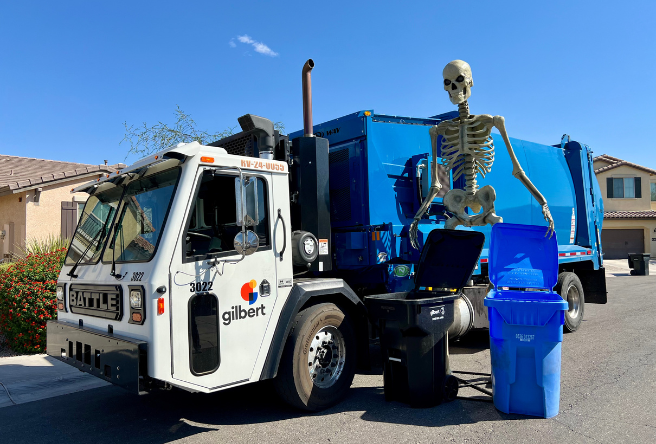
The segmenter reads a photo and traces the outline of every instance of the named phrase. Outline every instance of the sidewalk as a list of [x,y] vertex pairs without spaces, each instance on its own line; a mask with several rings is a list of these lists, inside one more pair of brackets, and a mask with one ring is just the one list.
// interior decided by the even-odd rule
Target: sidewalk
[[[606,269],[606,277],[630,276],[630,270],[627,259],[607,259],[609,260],[604,260],[603,264]],[[656,259],[650,259],[650,274],[656,274]]]
[[27,355],[20,356],[0,358],[0,408],[95,388],[111,385],[91,375],[82,372],[47,355]]

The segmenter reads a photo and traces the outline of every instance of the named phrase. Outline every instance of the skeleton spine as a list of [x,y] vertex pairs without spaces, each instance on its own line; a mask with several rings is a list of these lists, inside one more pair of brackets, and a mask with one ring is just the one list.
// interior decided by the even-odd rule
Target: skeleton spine
[[459,119],[461,124],[465,122],[463,121],[468,118],[469,114],[469,106],[467,101],[465,99],[465,101],[459,104],[459,109],[458,107],[459,113]]
[[[470,154],[464,154],[464,166],[463,170],[465,177],[465,190],[468,195],[474,195],[478,189],[477,182],[477,169],[476,158]],[[469,106],[467,100],[459,104],[459,117],[460,125],[464,125],[466,120],[469,116]],[[468,143],[464,139],[461,143]]]

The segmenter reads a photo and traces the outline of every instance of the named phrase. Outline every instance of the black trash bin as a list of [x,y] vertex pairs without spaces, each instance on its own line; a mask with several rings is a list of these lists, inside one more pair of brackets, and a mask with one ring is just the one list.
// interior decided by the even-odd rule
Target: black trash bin
[[649,275],[649,268],[650,254],[646,253],[630,253],[628,256],[629,267],[633,269],[630,273],[632,275]]
[[395,400],[409,404],[413,407],[427,407],[454,400],[458,391],[458,381],[451,375],[448,359],[448,338],[447,331],[454,319],[454,302],[471,276],[480,256],[485,238],[481,232],[446,230],[433,230],[427,238],[423,248],[415,277],[415,289],[409,292],[394,293],[369,296],[364,299],[372,321],[379,329],[384,369],[384,389],[386,401]]

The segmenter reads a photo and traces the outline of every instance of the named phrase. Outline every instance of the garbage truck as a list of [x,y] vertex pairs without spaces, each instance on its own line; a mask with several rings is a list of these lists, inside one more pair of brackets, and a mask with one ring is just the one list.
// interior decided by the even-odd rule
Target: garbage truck
[[[385,116],[363,111],[316,126],[312,124],[310,79],[311,59],[303,66],[304,132],[285,136],[275,130],[270,120],[249,114],[238,119],[242,132],[207,145],[192,142],[165,149],[73,190],[89,194],[57,283],[58,320],[47,322],[47,354],[137,394],[174,387],[192,392],[210,393],[271,378],[279,395],[290,405],[315,412],[335,404],[346,394],[356,371],[369,366],[369,339],[372,334],[363,296],[403,291],[414,287],[414,272],[421,266],[420,251],[412,248],[407,237],[409,224],[427,189],[430,164],[430,127],[451,115],[420,119]],[[602,209],[599,191],[591,171],[590,149],[564,138],[560,146],[549,147],[512,140],[526,171],[548,199],[556,225],[563,288],[574,287],[579,296],[571,305],[582,313],[585,302],[605,302],[600,238]],[[498,192],[497,211],[507,222],[538,223],[540,210],[512,179],[509,164],[498,155],[495,174],[487,176]],[[459,310],[448,335],[455,337],[475,326],[479,296],[486,292],[486,254],[485,249],[472,283],[459,299]],[[440,228],[449,216],[437,198],[419,227],[420,246],[430,231]],[[457,181],[441,181],[457,188]]]

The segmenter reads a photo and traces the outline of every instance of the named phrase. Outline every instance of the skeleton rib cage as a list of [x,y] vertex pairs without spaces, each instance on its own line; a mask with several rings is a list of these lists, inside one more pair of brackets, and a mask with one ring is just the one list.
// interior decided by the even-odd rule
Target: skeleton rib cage
[[465,178],[465,189],[468,194],[475,194],[478,188],[477,181],[477,173],[484,177],[491,170],[494,160],[494,146],[491,134],[491,124],[487,124],[480,119],[489,116],[473,116],[462,123],[457,119],[438,125],[438,133],[442,135],[441,151],[442,163],[447,171],[452,171],[454,181],[464,174]]

